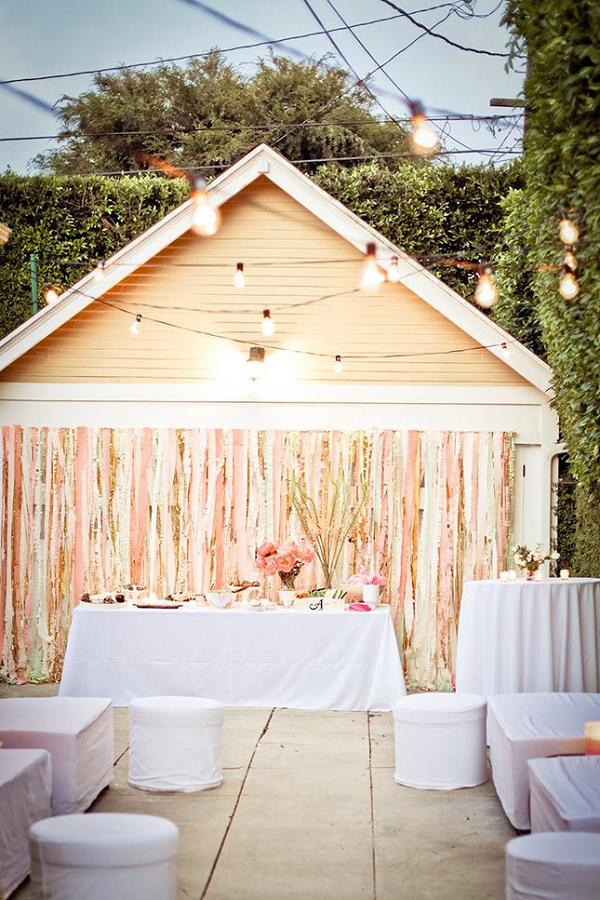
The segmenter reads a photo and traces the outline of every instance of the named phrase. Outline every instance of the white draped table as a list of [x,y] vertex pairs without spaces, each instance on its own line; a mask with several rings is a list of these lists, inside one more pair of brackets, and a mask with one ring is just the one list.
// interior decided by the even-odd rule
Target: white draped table
[[512,581],[486,580],[465,583],[462,596],[457,647],[456,688],[459,692],[476,693],[486,697],[491,694],[530,692],[600,692],[600,579],[573,578],[569,579],[546,579],[540,582],[520,580]]
[[115,705],[125,705],[134,697],[158,695],[206,696],[231,706],[286,707],[302,709],[389,710],[405,692],[399,653],[388,608],[382,607],[369,612],[279,609],[258,611],[241,608],[226,610],[183,607],[171,610],[143,610],[133,607],[81,605],[74,610],[59,691],[60,695],[112,697]]

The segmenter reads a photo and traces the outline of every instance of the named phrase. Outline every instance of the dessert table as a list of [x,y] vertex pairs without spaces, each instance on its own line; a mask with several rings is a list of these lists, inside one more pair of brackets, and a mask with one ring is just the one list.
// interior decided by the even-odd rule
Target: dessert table
[[458,631],[456,682],[456,691],[479,694],[486,697],[490,694],[532,692],[600,692],[600,579],[572,578],[563,580],[551,578],[540,581],[515,580],[511,581],[485,580],[466,583],[463,590]]
[[368,612],[283,609],[257,610],[241,607],[222,610],[185,605],[179,609],[145,610],[129,606],[92,606],[83,604],[74,609],[59,692],[61,696],[111,696],[115,705],[124,706],[134,697],[158,695],[206,696],[232,706],[280,707],[327,710],[389,710],[405,692],[398,648],[388,607],[380,607]]

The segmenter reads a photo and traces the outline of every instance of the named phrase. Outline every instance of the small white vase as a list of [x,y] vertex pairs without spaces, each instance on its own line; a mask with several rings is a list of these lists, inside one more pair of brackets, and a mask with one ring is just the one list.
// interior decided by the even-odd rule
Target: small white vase
[[375,605],[379,602],[380,589],[380,585],[372,584],[364,584],[362,587],[362,598],[364,603]]
[[297,592],[294,590],[288,590],[279,590],[278,595],[281,602],[285,608],[291,608],[294,604],[297,597]]

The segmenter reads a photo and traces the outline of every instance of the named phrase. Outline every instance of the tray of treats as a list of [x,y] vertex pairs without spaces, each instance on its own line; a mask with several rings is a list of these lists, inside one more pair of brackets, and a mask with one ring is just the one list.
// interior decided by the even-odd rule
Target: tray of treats
[[183,606],[183,602],[164,601],[166,602],[141,602],[132,604],[139,609],[177,609]]
[[93,594],[87,592],[81,595],[80,601],[83,603],[88,603],[98,605],[110,605],[125,602],[125,596],[123,592],[110,593],[106,592]]

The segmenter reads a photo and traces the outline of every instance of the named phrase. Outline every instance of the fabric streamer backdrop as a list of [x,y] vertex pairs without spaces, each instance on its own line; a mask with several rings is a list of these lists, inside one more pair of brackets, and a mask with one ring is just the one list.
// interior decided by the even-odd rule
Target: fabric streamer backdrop
[[[301,535],[288,490],[288,476],[292,470],[322,508],[332,473],[341,467],[353,484],[368,483],[368,498],[354,532],[345,546],[339,584],[362,565],[378,569],[384,577],[409,684],[430,687],[448,685],[453,677],[459,606],[463,580],[495,576],[504,564],[510,527],[513,445],[512,434],[488,433],[390,431],[325,432],[176,429],[30,428],[3,426],[0,453],[0,539],[1,543],[0,604],[1,676],[11,679],[37,681],[58,677],[64,653],[71,610],[84,591],[113,590],[131,581],[144,584],[160,595],[180,590],[198,592],[233,581],[256,578],[253,553],[264,539],[283,540]],[[313,564],[304,567],[297,586],[315,587],[320,577]],[[264,588],[273,592],[278,586],[273,578]]]

